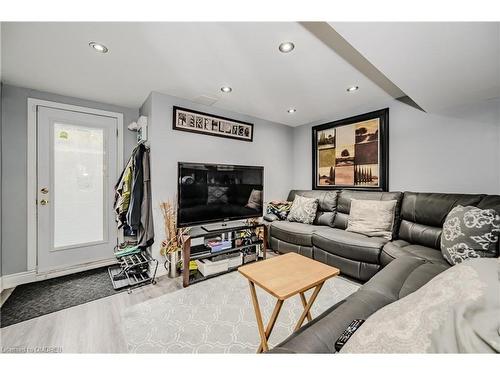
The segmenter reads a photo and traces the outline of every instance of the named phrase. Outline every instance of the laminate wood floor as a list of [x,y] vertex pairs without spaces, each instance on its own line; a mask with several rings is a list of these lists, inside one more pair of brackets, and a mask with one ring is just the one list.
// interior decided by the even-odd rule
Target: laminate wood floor
[[165,276],[160,276],[156,285],[148,285],[134,290],[132,294],[125,292],[59,311],[16,324],[0,329],[0,347],[2,352],[28,352],[46,350],[67,353],[127,353],[127,348],[125,342],[120,312],[126,308],[148,300],[153,299],[182,288],[182,278],[170,279]]

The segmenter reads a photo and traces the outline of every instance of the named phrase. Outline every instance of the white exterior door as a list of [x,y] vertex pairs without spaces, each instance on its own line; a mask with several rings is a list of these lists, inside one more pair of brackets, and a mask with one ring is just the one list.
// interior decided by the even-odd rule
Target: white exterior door
[[112,258],[117,239],[117,231],[113,213],[114,185],[117,178],[117,118],[40,106],[37,109],[37,254],[38,272],[46,272],[84,265]]

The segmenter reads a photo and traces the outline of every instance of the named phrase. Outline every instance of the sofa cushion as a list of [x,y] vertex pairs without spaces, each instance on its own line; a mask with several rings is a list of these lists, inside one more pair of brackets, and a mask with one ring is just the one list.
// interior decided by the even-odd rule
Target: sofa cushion
[[292,244],[303,246],[312,246],[312,234],[321,227],[313,225],[305,224],[297,222],[281,221],[274,221],[270,226],[270,236]]
[[370,237],[360,234],[346,231],[341,229],[331,228],[321,228],[314,232],[312,239],[312,244],[316,247],[333,254],[349,259],[372,263],[378,263],[380,252],[383,246],[389,240],[379,237]]
[[368,262],[350,259],[326,251],[314,246],[312,250],[313,259],[337,268],[341,271],[341,275],[350,277],[363,282],[367,281],[373,277],[382,267],[377,263],[370,263]]
[[307,246],[299,245],[287,242],[279,239],[275,237],[269,237],[269,245],[272,250],[281,254],[289,253],[290,252],[294,252],[307,257],[313,258],[313,249],[311,246]]
[[415,258],[408,257],[398,259],[379,272],[356,292],[332,307],[294,333],[269,353],[335,353],[334,343],[352,321],[354,319],[366,319],[381,308],[415,291],[446,268],[431,264]]
[[322,225],[333,226],[334,219],[336,214],[337,202],[337,198],[338,192],[336,191],[303,190],[291,190],[288,196],[287,201],[293,201],[296,195],[312,198],[318,198],[318,206],[315,219],[313,223],[315,225]]
[[388,242],[383,248],[380,257],[381,266],[385,266],[395,259],[403,257],[411,257],[427,261],[433,263],[449,266],[439,250],[421,245],[413,244],[403,240],[395,240],[397,241]]

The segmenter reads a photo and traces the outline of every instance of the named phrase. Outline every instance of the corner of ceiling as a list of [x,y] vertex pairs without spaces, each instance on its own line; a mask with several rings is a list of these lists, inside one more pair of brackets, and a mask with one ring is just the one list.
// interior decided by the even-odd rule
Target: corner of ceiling
[[355,48],[327,22],[299,22],[303,27],[315,36],[328,47],[361,73],[393,98],[424,112],[426,111],[420,106],[387,77]]

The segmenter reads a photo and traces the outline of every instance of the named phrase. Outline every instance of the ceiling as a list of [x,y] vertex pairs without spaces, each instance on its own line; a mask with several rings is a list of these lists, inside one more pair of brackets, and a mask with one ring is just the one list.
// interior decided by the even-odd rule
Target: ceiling
[[[3,23],[2,28],[2,79],[5,83],[128,107],[140,107],[151,90],[191,100],[206,96],[217,100],[213,106],[293,126],[331,118],[337,113],[387,103],[392,97],[301,25],[293,22],[272,23]],[[499,86],[498,67],[498,24],[442,24],[330,23],[332,27],[388,78],[425,110],[454,105],[461,102],[495,96]],[[296,49],[287,55],[278,51],[278,43],[289,40],[295,43]],[[101,42],[109,48],[108,54],[95,53],[87,44],[91,41]],[[230,94],[221,93],[220,88],[227,85],[234,89]],[[358,85],[360,90],[349,94],[345,88]],[[298,110],[293,115],[286,112],[292,107]]]
[[[325,118],[338,110],[386,100],[389,96],[295,22],[283,23],[3,23],[3,82],[31,88],[131,107],[140,107],[151,90],[192,100],[203,95],[218,99],[214,106],[293,126]],[[286,54],[278,52],[279,42],[291,40],[297,45],[293,52]],[[97,41],[106,45],[110,52],[106,54],[95,53],[88,45],[89,41]],[[346,87],[359,85],[362,89],[352,94],[346,93]],[[220,87],[228,84],[234,90],[229,94],[222,94]],[[286,112],[291,106],[298,110],[293,115]]]
[[329,23],[332,27],[346,39],[357,50],[376,66],[395,84],[400,88],[425,110],[429,112],[440,112],[476,102],[500,97],[500,22],[442,22],[430,23],[407,22],[405,23]]

